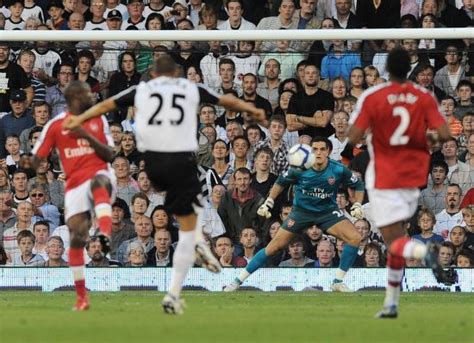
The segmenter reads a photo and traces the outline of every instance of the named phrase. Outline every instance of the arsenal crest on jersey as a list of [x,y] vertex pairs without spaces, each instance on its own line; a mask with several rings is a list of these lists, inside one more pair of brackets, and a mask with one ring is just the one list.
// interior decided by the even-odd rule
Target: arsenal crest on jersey
[[328,178],[327,181],[329,185],[334,185],[336,181],[334,177],[332,176]]

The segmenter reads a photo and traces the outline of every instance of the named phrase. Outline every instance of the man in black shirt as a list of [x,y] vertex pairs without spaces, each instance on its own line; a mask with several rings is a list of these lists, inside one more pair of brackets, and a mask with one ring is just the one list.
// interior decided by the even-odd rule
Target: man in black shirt
[[27,105],[30,106],[34,93],[30,80],[24,71],[22,67],[14,63],[9,63],[10,48],[7,42],[0,42],[0,112],[7,112],[11,110],[9,101],[10,99],[10,93],[14,90],[24,89],[26,95]]
[[243,76],[242,83],[243,94],[241,98],[245,101],[254,103],[255,107],[260,108],[264,110],[268,119],[272,116],[272,107],[269,101],[261,96],[257,94],[257,75],[250,73],[248,73]]
[[291,98],[286,117],[289,131],[298,131],[299,135],[319,136],[328,137],[334,133],[334,129],[330,123],[335,104],[332,94],[322,89],[318,88],[318,84],[320,80],[320,72],[317,66],[313,64],[307,64],[304,69],[304,75],[303,79],[304,85],[304,92],[298,93]]

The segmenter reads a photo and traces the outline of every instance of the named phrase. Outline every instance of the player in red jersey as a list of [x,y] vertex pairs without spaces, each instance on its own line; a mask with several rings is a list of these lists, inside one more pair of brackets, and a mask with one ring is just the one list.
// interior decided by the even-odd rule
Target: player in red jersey
[[364,93],[359,100],[350,122],[349,139],[352,144],[360,142],[366,132],[369,152],[371,157],[366,174],[366,185],[369,197],[371,213],[377,226],[382,234],[388,250],[388,283],[383,310],[376,315],[377,318],[396,318],[398,314],[398,307],[400,292],[400,286],[406,258],[425,259],[427,266],[431,267],[438,281],[449,282],[447,276],[437,261],[437,248],[433,246],[425,246],[420,242],[408,239],[403,225],[406,220],[412,217],[416,210],[420,192],[418,188],[426,185],[430,160],[428,148],[427,131],[434,130],[440,140],[448,140],[450,133],[445,119],[441,114],[434,96],[426,89],[407,80],[406,76],[410,69],[410,62],[407,52],[397,48],[388,54],[386,70],[390,73],[391,81],[372,88]]
[[66,89],[64,94],[69,110],[58,115],[46,125],[32,152],[36,156],[35,160],[46,159],[54,147],[58,150],[61,162],[66,176],[65,199],[65,219],[70,232],[69,264],[72,270],[77,297],[77,301],[74,310],[82,311],[89,309],[89,304],[85,285],[84,268],[84,248],[91,225],[90,212],[93,208],[101,234],[103,245],[109,241],[104,237],[110,237],[112,226],[111,213],[112,215],[111,200],[115,176],[109,164],[113,157],[113,142],[108,133],[108,125],[104,117],[100,117],[89,120],[80,128],[72,130],[66,130],[62,128],[62,123],[66,117],[80,114],[92,106],[94,102],[90,88],[86,83],[79,81],[73,81]]

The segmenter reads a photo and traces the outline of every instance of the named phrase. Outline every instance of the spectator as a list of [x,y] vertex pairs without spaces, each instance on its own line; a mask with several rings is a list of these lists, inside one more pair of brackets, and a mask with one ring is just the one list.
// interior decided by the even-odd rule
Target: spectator
[[299,135],[320,136],[328,137],[334,133],[334,129],[330,124],[330,120],[334,107],[334,99],[332,95],[326,91],[318,88],[319,78],[319,70],[314,64],[307,64],[305,67],[304,82],[305,92],[297,94],[291,98],[286,119],[289,131],[298,131]]
[[267,195],[277,178],[277,175],[271,172],[270,168],[271,168],[273,156],[273,151],[268,147],[259,147],[256,152],[254,162],[255,171],[252,175],[251,188],[255,190],[263,197],[267,196]]
[[29,79],[33,90],[33,96],[32,103],[37,102],[45,100],[46,90],[45,84],[36,77],[36,72],[33,72],[33,68],[35,64],[36,56],[32,51],[27,49],[20,52],[17,60],[17,64],[21,66]]
[[453,243],[447,241],[442,243],[441,247],[439,248],[439,252],[438,259],[443,268],[448,268],[452,266],[453,262],[454,255],[455,249]]
[[304,232],[303,238],[304,248],[307,257],[313,260],[317,260],[316,253],[316,248],[319,243],[323,238],[323,233],[321,229],[316,225],[311,225],[313,226],[308,227]]
[[117,252],[119,247],[123,242],[131,239],[136,236],[133,223],[129,220],[130,216],[129,209],[125,201],[117,197],[115,201],[112,205],[112,233],[110,245],[110,255],[113,260],[118,260]]
[[61,1],[59,0],[55,0],[48,3],[47,10],[47,11],[50,18],[50,21],[46,21],[48,29],[54,30],[58,30],[66,24],[67,18],[64,16],[65,12],[64,7]]
[[436,224],[436,220],[435,216],[431,210],[423,208],[417,213],[417,224],[422,233],[413,236],[413,239],[416,239],[426,244],[430,242],[436,243],[440,243],[444,242],[444,238],[437,234],[433,233],[433,229],[435,224]]
[[221,199],[225,192],[225,187],[220,184],[215,184],[212,188],[210,199],[206,202],[204,206],[203,223],[203,232],[212,238],[215,238],[224,234],[225,234],[226,230],[222,221],[218,214],[217,210]]
[[26,153],[31,153],[32,147],[29,141],[29,137],[30,133],[34,127],[44,127],[49,120],[51,116],[51,107],[47,102],[42,101],[40,102],[34,102],[32,105],[32,114],[34,121],[34,126],[24,129],[20,134],[21,150]]
[[59,236],[49,236],[46,249],[47,254],[47,258],[45,263],[41,266],[48,267],[64,267],[69,265],[62,257],[65,251],[63,239]]
[[[199,113],[200,125],[203,129],[206,127],[211,127],[215,129],[216,135],[216,139],[226,139],[225,126],[223,127],[216,124],[216,109],[214,105],[208,104],[203,104],[200,108]],[[213,144],[214,142],[210,143]]]
[[467,113],[474,113],[474,104],[472,101],[472,83],[467,80],[460,80],[456,88],[456,96],[458,100],[458,103],[456,108],[454,114],[457,119],[462,121]]
[[248,154],[250,147],[250,143],[245,136],[237,136],[231,143],[233,153],[231,156],[229,163],[231,167],[235,170],[242,168],[245,168],[251,171],[252,167],[252,161],[248,159]]
[[270,117],[272,113],[272,106],[268,100],[257,94],[257,86],[258,80],[256,74],[248,73],[242,76],[242,87],[243,93],[241,97],[244,101],[251,102],[258,108],[264,109],[268,117]]
[[[85,82],[90,86],[92,92],[95,99],[99,101],[101,100],[100,89],[100,84],[98,80],[92,76],[91,77],[91,72],[93,67],[95,63],[95,58],[90,50],[80,50],[77,55],[77,73],[75,79]],[[92,0],[95,1],[104,1],[102,0]]]
[[[456,179],[459,179],[459,176],[465,173],[469,173],[469,166],[464,163],[459,161],[457,157],[457,152],[458,144],[456,139],[453,137],[443,143],[441,152],[443,156],[445,161],[447,164],[449,169],[447,178],[451,182]],[[457,174],[458,176],[454,176]]]
[[[200,61],[200,68],[203,72],[203,83],[207,85],[216,85],[220,82],[219,67],[221,59],[226,58],[227,52],[227,48],[221,45],[221,41],[209,41],[209,51],[207,55],[203,57]],[[195,65],[191,67],[197,68]]]
[[164,17],[168,18],[172,15],[168,12],[172,10],[172,7],[168,6],[165,1],[163,0],[150,0],[148,4],[146,5],[144,9],[143,16],[147,19],[151,13],[158,13]]
[[245,259],[248,264],[255,255],[258,250],[257,245],[258,247],[259,240],[256,229],[252,227],[246,227],[241,230],[240,235],[240,239],[239,241],[242,247],[242,251],[241,256]]
[[217,28],[220,30],[252,30],[256,28],[254,24],[246,20],[242,17],[243,11],[242,0],[230,0],[225,3],[225,7],[229,16],[227,20],[222,22]]
[[349,114],[342,110],[335,112],[332,118],[331,123],[335,130],[334,134],[328,137],[331,142],[333,147],[330,156],[330,158],[336,161],[341,161],[342,159],[341,153],[345,148],[348,142],[347,133],[349,118],[350,118]]
[[217,174],[221,180],[224,186],[227,186],[229,179],[232,175],[234,170],[230,164],[231,163],[225,162],[229,155],[229,147],[223,140],[219,139],[214,142],[212,146],[212,154],[214,161],[212,168]]
[[[12,194],[8,187],[7,189],[0,190],[0,239],[3,243],[3,236],[5,231],[11,228],[15,225],[16,221],[16,216],[11,207],[12,201]],[[2,177],[8,180],[8,177],[3,169],[0,169],[0,180]]]
[[121,264],[126,264],[128,262],[130,250],[131,245],[135,243],[141,245],[144,249],[145,253],[149,252],[153,247],[153,239],[151,235],[153,228],[151,219],[145,216],[136,219],[135,226],[136,237],[123,242],[119,246],[117,254],[118,260]]
[[472,268],[474,265],[474,254],[472,250],[466,249],[461,249],[463,250],[459,251],[455,259],[456,263],[456,267],[461,268]]
[[15,134],[11,134],[6,137],[5,143],[5,147],[7,151],[7,155],[5,161],[6,166],[9,174],[11,174],[18,168],[21,156],[23,152],[20,149],[20,141],[19,137]]
[[99,236],[92,236],[87,242],[85,248],[90,259],[90,262],[86,265],[89,267],[107,267],[115,265],[119,263],[110,261],[103,253],[103,247],[100,240]]
[[365,81],[366,85],[368,88],[376,85],[376,82],[380,77],[378,70],[378,69],[371,65],[364,67]]
[[140,30],[145,30],[145,22],[146,18],[143,16],[144,6],[142,0],[128,0],[127,3],[128,19],[122,23],[121,30],[129,30],[133,28]]
[[366,89],[365,80],[365,74],[364,70],[360,67],[353,67],[350,73],[350,80],[349,78],[350,83],[348,95],[352,96],[356,98],[359,98],[365,90]]
[[466,236],[466,241],[465,246],[474,251],[474,207],[473,205],[469,205],[462,209],[464,224],[465,222]]
[[48,185],[44,183],[38,183],[30,186],[30,191],[29,193],[31,201],[34,207],[33,223],[40,221],[44,221],[48,222],[52,230],[53,230],[60,225],[60,214],[58,209],[56,206],[49,203],[49,192]]
[[25,21],[21,18],[24,7],[24,0],[12,0],[7,2],[8,9],[10,12],[10,16],[5,21],[4,30],[23,30],[25,27]]
[[255,41],[238,41],[238,48],[236,52],[229,57],[234,62],[235,66],[235,77],[234,82],[239,85],[241,85],[244,76],[249,73],[257,75],[259,66],[261,62],[260,58],[257,54],[253,53],[255,50]]
[[332,46],[327,55],[322,59],[321,70],[321,77],[324,79],[333,79],[341,75],[345,80],[348,80],[350,75],[353,68],[361,66],[361,61],[359,55],[346,49],[346,45],[345,41],[341,40],[332,40]]
[[461,225],[463,220],[462,213],[460,210],[460,199],[462,194],[459,185],[451,183],[447,188],[445,200],[446,208],[442,211],[436,215],[436,223],[433,232],[440,235],[445,239],[448,239],[450,232],[454,226]]
[[308,264],[311,265],[315,262],[305,255],[304,245],[301,237],[295,236],[289,241],[288,246],[288,251],[290,258],[287,260],[281,262],[277,267],[306,267]]
[[4,266],[5,265],[6,265],[8,261],[8,257],[2,244],[0,244],[0,265]]
[[[109,84],[109,96],[113,96],[126,89],[134,85],[138,84],[140,80],[141,74],[136,71],[136,57],[134,53],[127,51],[119,55],[119,71],[116,72],[111,76]],[[121,108],[115,112],[115,120],[120,122],[126,119],[127,109]],[[132,0],[132,5],[134,6],[138,4],[144,6],[137,0]]]
[[145,215],[150,216],[151,212],[156,206],[164,204],[164,195],[159,193],[155,191],[151,184],[151,182],[145,170],[140,170],[137,175],[137,181],[140,192],[146,195],[149,202],[148,210],[147,208]]
[[110,132],[112,139],[114,143],[114,150],[115,154],[118,154],[121,150],[121,143],[123,135],[123,128],[121,124],[117,122],[114,122],[110,123]]
[[462,134],[463,128],[461,123],[454,115],[456,104],[455,99],[451,96],[448,95],[441,99],[441,108],[447,120],[451,133],[454,138],[458,138]]
[[352,7],[352,0],[335,0],[335,4],[336,14],[334,18],[337,22],[340,27],[346,29],[354,29],[363,27],[356,15],[351,11]]
[[258,73],[260,77],[263,77],[265,73],[264,67],[268,59],[273,59],[278,61],[280,65],[280,79],[286,79],[295,77],[296,72],[298,63],[304,60],[305,56],[294,49],[290,48],[290,40],[278,40],[276,43],[276,47],[274,48],[268,53],[263,56],[263,60]]
[[131,219],[132,223],[135,223],[138,218],[144,215],[148,208],[150,203],[148,198],[145,193],[141,192],[137,192],[139,193],[134,194],[131,200]]
[[83,14],[78,12],[74,12],[69,15],[69,17],[67,23],[67,28],[65,29],[74,30],[83,30],[85,26],[85,20]]
[[269,133],[268,137],[256,145],[255,149],[257,150],[264,147],[267,147],[271,149],[273,153],[271,166],[270,167],[270,172],[278,176],[288,170],[289,166],[287,157],[288,153],[288,147],[283,140],[283,136],[286,129],[286,119],[282,116],[275,115],[270,119],[269,128]]
[[437,71],[434,80],[435,85],[441,89],[448,95],[452,97],[456,96],[456,91],[455,91],[460,80],[466,79],[466,71],[462,63],[462,54],[459,49],[455,44],[448,44],[445,51],[446,51],[445,59],[447,63],[447,65]]
[[308,264],[304,267],[334,267],[335,249],[333,244],[328,240],[322,240],[317,244],[316,254],[317,260]]
[[33,249],[35,244],[35,237],[32,231],[24,230],[19,232],[16,238],[20,253],[15,255],[13,259],[11,264],[14,266],[38,266],[44,264],[44,259],[39,255],[33,253]]
[[466,244],[467,238],[467,231],[465,227],[461,226],[454,226],[450,232],[449,239],[450,243],[451,241],[455,247],[455,255],[457,255],[463,248],[467,248]]
[[178,239],[178,231],[177,227],[173,223],[173,217],[168,213],[163,205],[157,205],[153,210],[151,214],[152,223],[154,231],[162,230],[166,230],[170,232],[171,236],[172,242],[176,242]]
[[376,53],[373,57],[371,64],[376,67],[379,72],[380,77],[386,79],[390,78],[389,77],[388,72],[385,70],[386,60],[389,52],[398,46],[399,46],[399,41],[397,40],[384,40],[382,45],[381,48],[381,52]]
[[352,222],[354,222],[355,218],[351,216],[349,212],[348,211],[350,204],[349,199],[348,201],[349,196],[347,190],[343,189],[339,189],[337,192],[336,197],[336,202],[340,211],[345,214],[344,215],[345,217]]
[[203,81],[203,75],[201,70],[195,66],[191,66],[193,65],[189,66],[188,67],[185,72],[186,78],[190,81],[198,84],[201,83],[206,83],[204,82]]
[[147,260],[147,252],[143,245],[138,242],[133,242],[128,245],[127,250],[127,261],[124,266],[135,267],[140,267],[145,266],[145,264]]
[[108,30],[108,29],[104,15],[106,9],[105,0],[92,0],[90,6],[90,11],[92,15],[90,19],[85,24],[84,30],[95,30],[99,29],[104,30]]
[[117,196],[122,199],[129,205],[134,194],[138,193],[138,187],[135,181],[131,178],[130,169],[130,164],[127,158],[118,156],[114,160],[112,164],[113,168],[114,168],[117,180]]
[[32,231],[32,224],[31,219],[32,217],[33,207],[31,203],[25,201],[18,204],[17,211],[17,221],[14,226],[4,231],[3,236],[3,246],[9,258],[10,263],[16,260],[20,254],[20,252],[17,241],[17,237],[18,233],[25,230]]
[[66,62],[62,62],[59,68],[58,75],[58,84],[47,88],[46,91],[46,95],[45,99],[47,103],[51,105],[52,109],[52,117],[55,117],[66,109],[66,101],[63,93],[66,88],[69,84],[74,78],[74,66]]
[[157,230],[154,235],[154,247],[149,251],[147,261],[147,266],[172,267],[174,250],[171,244],[171,235],[169,231],[165,230]]
[[430,175],[432,182],[428,184],[427,188],[426,188],[421,191],[421,195],[419,199],[419,204],[421,207],[429,209],[435,215],[442,211],[446,207],[445,200],[447,185],[446,183],[448,171],[448,165],[443,161],[438,161],[436,160],[431,163]]
[[234,248],[233,242],[229,237],[225,236],[219,236],[214,242],[214,252],[220,263],[222,267],[245,267],[247,263],[244,258],[240,257],[233,256]]
[[281,80],[280,81],[281,66],[279,62],[275,58],[270,58],[265,62],[264,67],[264,73],[263,82],[257,84],[257,93],[262,97],[269,101],[274,110],[278,104],[278,98],[279,96],[278,91]]
[[127,7],[118,0],[106,0],[106,9],[104,15],[104,17],[108,17],[109,13],[115,10],[119,12],[120,13],[122,18],[127,19],[128,19],[128,14]]
[[218,208],[218,212],[223,222],[226,229],[226,234],[237,241],[238,235],[241,228],[251,226],[258,227],[262,219],[257,216],[256,211],[263,201],[263,199],[257,192],[250,188],[250,171],[245,168],[239,168],[234,172],[235,189],[227,191],[222,198]]
[[[196,26],[196,30],[213,30],[217,29],[218,25],[222,24],[222,21],[218,20],[218,16],[217,9],[215,6],[208,4],[204,4],[200,9],[198,15],[200,24]],[[187,6],[186,7],[187,12],[189,13],[191,9],[195,9],[192,3],[191,7]],[[174,2],[177,3],[182,0]],[[202,2],[202,0],[199,1]]]
[[12,134],[19,136],[23,130],[34,126],[34,121],[27,111],[27,98],[24,90],[17,90],[10,93],[10,103],[12,111],[0,119],[0,156],[5,156],[6,154],[5,147],[6,137]]
[[365,246],[364,251],[364,266],[367,268],[379,268],[384,266],[384,257],[382,251],[380,247],[377,243],[370,243]]
[[342,76],[340,76],[333,79],[331,85],[331,91],[333,96],[335,100],[335,104],[334,109],[336,111],[343,109],[343,99],[345,99],[348,95],[347,87],[346,82]]
[[[136,145],[136,139],[135,134],[127,129],[132,129],[129,127],[125,127],[122,135],[121,144],[121,151],[116,155],[118,156],[127,158],[130,164],[130,170],[132,175],[135,175],[138,171],[138,165],[141,155],[138,151]],[[121,126],[124,126],[123,121]]]
[[33,253],[39,255],[46,261],[48,258],[47,245],[49,237],[50,229],[50,224],[46,221],[37,221],[33,226],[33,233],[35,237],[35,244],[33,249]]
[[36,177],[29,180],[29,186],[36,184],[47,184],[49,191],[49,196],[51,203],[57,207],[58,209],[62,209],[64,206],[64,180],[55,179],[50,170],[50,163],[46,160],[41,160],[38,164],[36,171]]
[[16,204],[26,201],[31,202],[29,195],[28,188],[28,175],[23,169],[18,169],[14,171],[12,178],[12,185],[14,192],[14,197],[13,199]]

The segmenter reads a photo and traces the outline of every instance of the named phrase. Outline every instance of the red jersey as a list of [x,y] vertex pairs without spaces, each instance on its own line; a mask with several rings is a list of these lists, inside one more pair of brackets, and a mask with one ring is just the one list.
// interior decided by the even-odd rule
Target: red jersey
[[355,111],[351,119],[351,125],[364,130],[369,129],[369,133],[367,138],[368,150],[371,157],[366,174],[366,188],[388,189],[407,188],[417,188],[425,185],[427,181],[430,159],[427,143],[426,133],[427,129],[436,129],[447,122],[440,112],[438,103],[430,92],[422,87],[408,81],[402,84],[391,82],[377,86],[365,92],[358,101]]
[[[63,112],[50,121],[44,128],[32,152],[34,154],[41,158],[47,158],[53,148],[57,148],[64,172],[66,176],[66,191],[75,188],[96,175],[99,170],[108,170],[108,163],[102,160],[96,153],[87,140],[83,138],[79,138],[69,131],[62,128],[62,124],[65,118],[71,114]],[[84,123],[82,127],[88,132],[102,143],[106,144],[113,147],[113,142],[109,134],[108,124],[104,117],[94,118]]]

